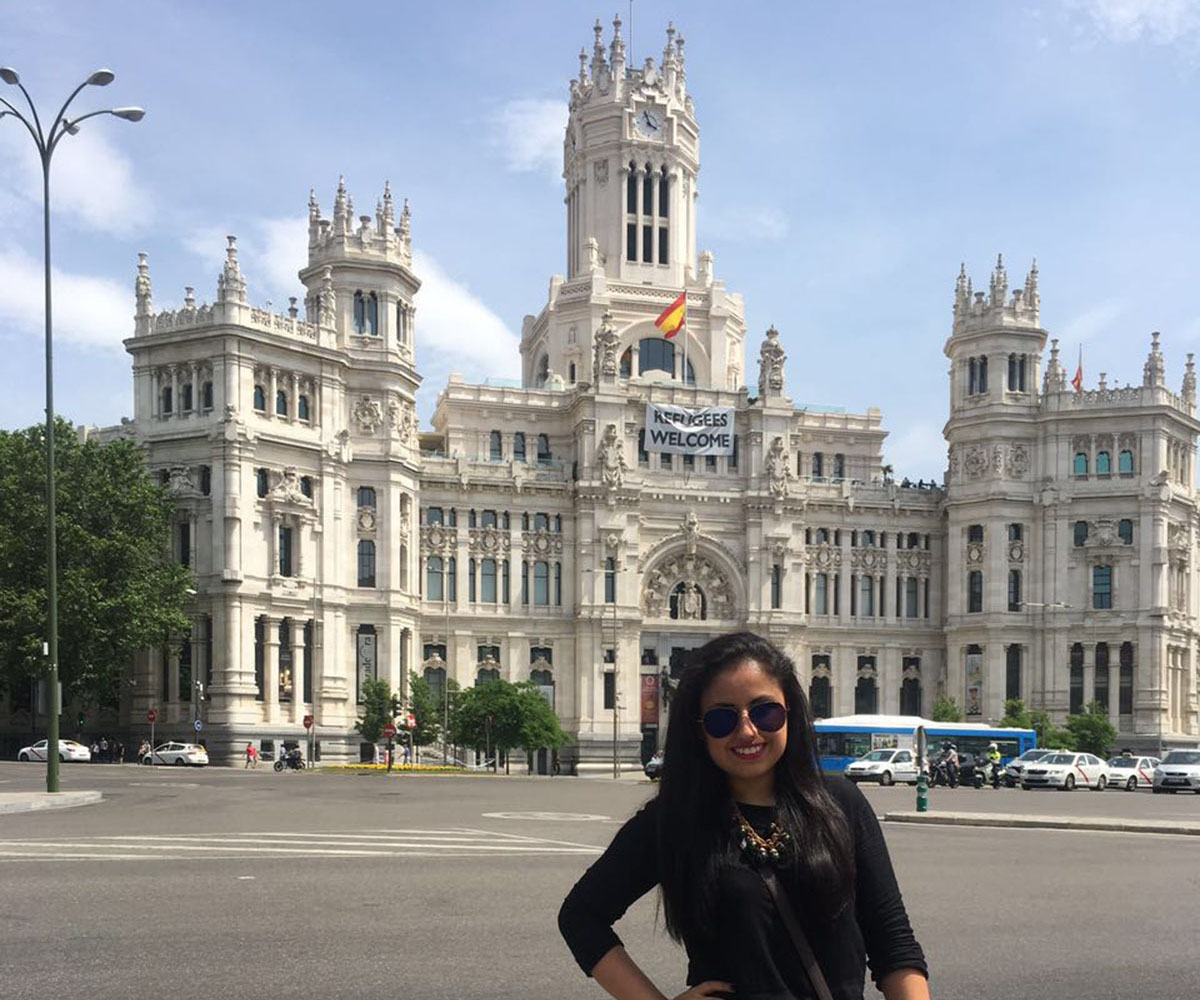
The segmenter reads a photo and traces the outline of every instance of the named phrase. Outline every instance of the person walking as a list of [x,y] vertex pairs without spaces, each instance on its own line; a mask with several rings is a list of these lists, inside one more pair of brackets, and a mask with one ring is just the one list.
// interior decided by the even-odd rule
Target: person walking
[[618,831],[608,848],[571,889],[559,912],[559,928],[579,967],[617,1000],[666,1000],[633,959],[611,927],[634,901],[658,885],[666,929],[688,954],[687,987],[675,1000],[714,998],[862,1000],[867,967],[886,1000],[929,1000],[928,971],[922,949],[914,937],[875,812],[857,787],[840,776],[821,776],[812,717],[791,660],[772,643],[749,632],[720,636],[696,651],[673,696],[658,793]]
[[251,768],[256,766],[256,750],[251,742],[247,742],[244,752],[245,758],[244,769]]

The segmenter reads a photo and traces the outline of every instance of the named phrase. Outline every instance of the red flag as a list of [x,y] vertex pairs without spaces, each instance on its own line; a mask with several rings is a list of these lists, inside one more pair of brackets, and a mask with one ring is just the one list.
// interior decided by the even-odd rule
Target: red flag
[[1080,347],[1078,366],[1075,374],[1071,381],[1071,383],[1077,393],[1082,392],[1083,382],[1082,353],[1082,348]]
[[665,309],[655,321],[654,325],[662,330],[666,339],[673,339],[686,322],[686,289]]

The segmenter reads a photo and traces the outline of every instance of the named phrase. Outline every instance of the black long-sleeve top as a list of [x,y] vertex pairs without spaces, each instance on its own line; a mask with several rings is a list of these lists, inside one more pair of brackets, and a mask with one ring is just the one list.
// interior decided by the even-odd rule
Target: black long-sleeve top
[[[877,818],[863,794],[851,783],[839,777],[826,779],[826,787],[848,817],[854,843],[856,874],[854,902],[831,921],[814,920],[806,911],[802,881],[785,869],[779,873],[780,883],[803,922],[812,948],[836,1000],[862,1000],[867,963],[876,984],[892,971],[908,967],[928,976],[923,952],[914,937]],[[812,996],[800,959],[760,875],[746,860],[722,868],[718,886],[717,925],[704,941],[684,940],[688,956],[687,984],[717,979],[734,984],[736,1000],[795,1000]],[[565,899],[559,914],[559,928],[580,967],[588,976],[602,957],[621,941],[612,928],[632,903],[658,884],[656,833],[658,799],[649,802],[621,828],[604,854],[586,871]],[[739,804],[745,819],[763,834],[773,819],[774,808]]]

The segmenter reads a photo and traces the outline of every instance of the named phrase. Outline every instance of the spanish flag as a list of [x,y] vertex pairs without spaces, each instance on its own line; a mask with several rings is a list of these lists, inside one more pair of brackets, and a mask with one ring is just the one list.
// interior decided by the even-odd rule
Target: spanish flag
[[666,339],[672,339],[685,324],[686,316],[686,289],[663,311],[655,321],[654,325],[662,330]]

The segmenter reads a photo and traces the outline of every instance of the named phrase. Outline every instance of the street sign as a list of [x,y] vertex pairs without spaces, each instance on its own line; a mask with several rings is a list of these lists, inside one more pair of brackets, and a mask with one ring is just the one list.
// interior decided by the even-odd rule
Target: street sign
[[414,714],[407,714],[405,721],[405,726],[410,729],[415,728],[416,724],[416,719]]
[[199,733],[203,728],[203,724],[201,720],[198,719],[194,721],[194,729]]
[[310,714],[303,716],[303,724],[306,729],[311,729],[314,723],[314,716]]
[[390,740],[394,738],[396,734],[396,726],[392,723],[388,722],[383,729],[383,734]]
[[157,713],[156,709],[152,708],[147,711],[146,719],[148,723],[153,724],[157,721]]

